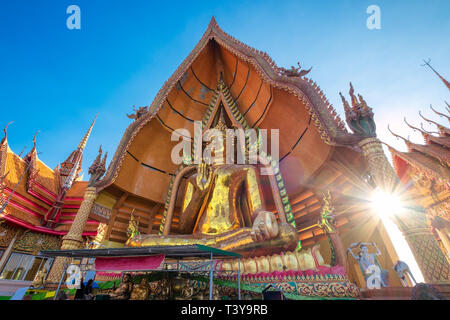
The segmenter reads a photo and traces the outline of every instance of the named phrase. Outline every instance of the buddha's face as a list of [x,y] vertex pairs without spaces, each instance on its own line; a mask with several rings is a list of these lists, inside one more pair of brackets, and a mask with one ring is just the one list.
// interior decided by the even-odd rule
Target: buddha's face
[[215,165],[224,164],[225,162],[225,135],[221,134],[221,138],[220,136],[219,138],[216,132],[215,134],[211,136],[211,140],[207,139],[206,145],[206,149],[204,150],[209,150],[209,153],[210,157],[204,158],[204,162],[208,164]]

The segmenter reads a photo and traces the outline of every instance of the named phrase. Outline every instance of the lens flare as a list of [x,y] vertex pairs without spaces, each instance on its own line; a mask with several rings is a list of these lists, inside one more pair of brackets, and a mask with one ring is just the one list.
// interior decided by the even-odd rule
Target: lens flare
[[385,192],[381,190],[377,189],[373,194],[371,200],[373,208],[378,215],[385,218],[390,217],[393,215],[402,211],[403,207],[402,203],[398,196]]

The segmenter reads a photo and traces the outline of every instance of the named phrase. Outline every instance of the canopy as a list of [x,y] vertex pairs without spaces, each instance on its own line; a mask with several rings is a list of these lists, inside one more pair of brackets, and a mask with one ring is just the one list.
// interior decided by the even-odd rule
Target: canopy
[[64,250],[47,250],[38,252],[40,256],[53,257],[62,256],[66,257],[79,258],[118,257],[138,257],[156,255],[163,255],[167,258],[179,259],[188,258],[210,258],[212,254],[214,257],[223,259],[230,258],[241,258],[240,254],[229,251],[222,250],[202,245],[180,245],[176,246],[162,246],[142,247],[120,248],[96,249]]

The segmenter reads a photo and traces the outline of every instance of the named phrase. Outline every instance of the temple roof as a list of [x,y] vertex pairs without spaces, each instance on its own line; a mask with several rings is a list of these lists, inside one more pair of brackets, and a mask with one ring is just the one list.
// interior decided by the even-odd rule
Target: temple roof
[[[438,136],[417,127],[411,125],[405,121],[408,126],[414,130],[419,131],[423,135],[425,144],[420,144],[414,143],[394,133],[396,137],[403,139],[408,148],[408,152],[401,152],[390,146],[389,149],[393,157],[395,168],[400,178],[404,178],[406,171],[405,165],[410,166],[432,179],[438,181],[444,182],[450,180],[450,135],[448,135],[449,129],[443,125],[421,116],[426,120],[437,127],[438,131]],[[431,109],[441,116],[446,117],[446,115],[438,113],[433,109]]]
[[[28,154],[22,158],[10,149],[8,142],[5,128],[5,135],[0,144],[0,181],[0,201],[0,208],[7,204],[0,214],[0,218],[4,220],[9,224],[38,232],[56,235],[63,235],[68,232],[83,199],[87,182],[76,180],[68,191],[63,203],[60,221],[55,228],[49,228],[42,226],[42,220],[47,212],[53,205],[61,188],[60,173],[58,169],[52,170],[38,156],[36,144]],[[89,220],[83,234],[94,236],[97,232],[98,221]]]
[[[222,31],[213,17],[208,28],[192,51],[160,89],[151,105],[131,116],[135,119],[126,130],[105,176],[98,186],[99,191],[114,183],[120,189],[157,202],[162,202],[168,189],[170,177],[175,174],[177,167],[170,160],[171,148],[179,142],[171,142],[171,131],[180,128],[188,129],[193,138],[194,121],[201,120],[210,103],[221,75],[241,113],[251,128],[272,129],[280,129],[280,167],[286,178],[287,190],[296,193],[299,186],[314,174],[330,156],[334,146],[355,146],[360,138],[347,132],[343,123],[318,86],[303,75],[308,72],[304,70],[296,72],[278,67],[267,54],[246,45]],[[293,171],[298,174],[285,174]]]

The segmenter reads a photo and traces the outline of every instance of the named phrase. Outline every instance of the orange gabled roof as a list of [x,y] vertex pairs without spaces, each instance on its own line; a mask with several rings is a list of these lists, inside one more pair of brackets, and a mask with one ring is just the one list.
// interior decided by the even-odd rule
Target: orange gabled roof
[[[0,191],[0,199],[8,202],[4,210],[0,216],[13,225],[19,225],[25,228],[39,232],[53,234],[58,234],[62,235],[66,233],[72,222],[64,224],[61,228],[50,229],[41,226],[41,220],[55,200],[55,196],[59,191],[59,174],[47,166],[44,162],[37,158],[37,154],[35,148],[29,153],[32,162],[27,172],[28,163],[12,151],[8,145],[5,131],[5,136],[0,143],[0,172],[1,176],[6,175],[4,178],[4,189]],[[80,206],[82,201],[87,182],[81,181],[77,181],[69,192],[68,204],[64,203],[63,212],[72,212]],[[91,220],[83,232],[88,235],[94,235],[96,232],[96,226],[99,224]]]
[[[450,177],[450,130],[446,127],[432,120],[426,118],[419,112],[420,116],[429,123],[436,125],[439,131],[439,136],[435,136],[432,132],[425,131],[425,129],[421,129],[410,124],[404,119],[406,125],[412,129],[421,133],[426,144],[420,144],[414,143],[407,139],[389,130],[395,137],[402,139],[408,148],[408,152],[401,152],[389,146],[388,146],[393,158],[396,171],[401,179],[405,178],[405,174],[407,170],[407,166],[410,165],[430,178],[437,181],[444,182],[448,182]],[[434,112],[449,119],[449,117],[436,111],[431,107]]]
[[[279,105],[301,102],[306,112],[312,127],[316,129],[321,140],[328,145],[353,145],[361,139],[347,132],[346,127],[315,82],[303,76],[289,76],[265,53],[248,46],[224,32],[218,25],[213,17],[200,41],[158,92],[148,110],[134,120],[126,130],[104,177],[98,185],[99,191],[115,182],[124,162],[130,168],[136,165],[133,161],[144,162],[140,157],[133,155],[132,144],[140,132],[151,120],[156,119],[170,131],[177,128],[191,126],[194,121],[199,119],[208,106],[211,93],[215,88],[217,81],[211,74],[205,73],[198,69],[194,72],[197,60],[202,59],[208,67],[215,71],[223,67],[218,56],[226,63],[225,71],[228,75],[227,85],[234,90],[233,86],[236,82],[258,77],[261,81],[253,83],[252,95],[248,94],[240,95],[245,88],[232,94],[239,105],[244,99],[246,106],[253,106],[252,102],[257,92],[263,92],[267,97],[267,101],[263,107],[263,114],[257,117],[252,125],[259,126],[268,109],[273,108],[275,99],[279,98],[277,106],[279,111]],[[183,92],[195,106],[181,112],[176,109],[176,92]],[[191,93],[183,87],[184,81],[188,82],[196,78],[203,86],[191,87]],[[171,121],[179,127],[167,127],[160,117],[168,117],[176,114],[178,119]],[[247,72],[237,80],[232,76],[240,68],[246,68]],[[158,168],[162,172],[173,173],[177,168]],[[236,65],[231,68],[228,56],[236,57]],[[251,119],[251,113],[255,108],[245,111],[241,110],[244,116]],[[290,96],[280,98],[280,91]],[[205,52],[210,52],[210,56],[205,57]],[[130,152],[132,159],[125,156]],[[298,114],[304,110],[296,110]]]
[[[440,145],[435,143],[423,145],[417,144],[411,142],[407,142],[407,145],[410,150],[414,150],[419,152],[427,156],[432,157],[439,161],[442,165],[446,165],[449,166],[450,164],[450,149],[449,149],[445,146]],[[450,136],[449,139],[450,141]]]
[[450,148],[450,137],[437,137],[430,134],[428,134],[426,138],[425,138],[428,144],[433,143],[445,147]]
[[[390,152],[391,152],[394,159],[394,163],[396,162],[395,157],[397,157],[401,159],[419,171],[425,173],[425,175],[435,180],[448,181],[450,178],[450,168],[442,166],[440,162],[433,158],[416,151],[410,152],[401,152],[389,147]],[[396,166],[395,168],[398,175],[402,178],[403,172]]]
[[66,195],[66,198],[81,198],[81,200],[84,196],[85,191],[87,187],[88,181],[75,181],[72,186],[68,191]]
[[54,170],[50,168],[43,162],[39,159],[37,159],[36,164],[36,168],[39,172],[39,173],[36,177],[36,182],[38,183],[48,190],[54,194],[57,194],[59,190],[59,176]]

